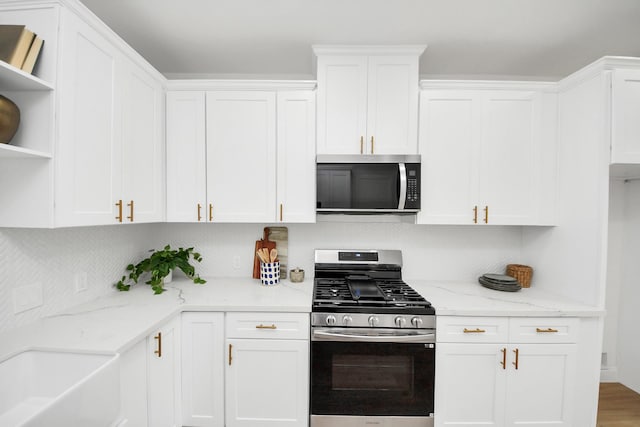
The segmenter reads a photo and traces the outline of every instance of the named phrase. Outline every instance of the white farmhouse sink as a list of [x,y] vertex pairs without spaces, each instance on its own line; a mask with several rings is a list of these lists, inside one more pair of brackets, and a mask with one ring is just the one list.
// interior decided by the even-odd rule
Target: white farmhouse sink
[[88,427],[109,426],[117,419],[119,411],[119,355],[109,354],[79,353],[36,350],[28,350],[0,362],[0,427],[26,426],[31,427],[66,427],[77,426]]

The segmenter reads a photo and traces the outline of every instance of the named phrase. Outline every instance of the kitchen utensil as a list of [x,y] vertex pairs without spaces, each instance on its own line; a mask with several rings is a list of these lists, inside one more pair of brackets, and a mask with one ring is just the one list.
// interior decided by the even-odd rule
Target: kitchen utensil
[[261,249],[256,251],[256,254],[259,259],[261,263],[267,263],[268,261],[269,260],[265,259],[263,253]]
[[265,286],[274,285],[278,285],[280,278],[280,266],[279,262],[272,262],[270,263],[260,263],[260,269],[261,275],[260,277],[262,285],[267,285]]
[[278,260],[280,263],[280,279],[287,279],[288,267],[288,227],[273,226],[269,228],[268,237],[270,241],[275,242],[278,253]]
[[255,251],[256,255],[254,256],[253,273],[252,277],[256,279],[260,279],[260,259],[256,253],[264,248],[268,249],[267,250],[267,256],[264,258],[268,261],[268,252],[272,249],[276,247],[276,243],[269,240],[269,234],[270,230],[269,227],[265,227],[263,233],[263,239],[256,241],[255,246]]
[[278,253],[277,249],[273,248],[275,249],[271,249],[271,250],[269,253],[270,262],[275,262],[277,258]]

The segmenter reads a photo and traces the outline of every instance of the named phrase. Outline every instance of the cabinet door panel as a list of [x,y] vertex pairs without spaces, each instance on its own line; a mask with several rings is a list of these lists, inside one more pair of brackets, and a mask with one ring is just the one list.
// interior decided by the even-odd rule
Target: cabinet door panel
[[132,64],[128,64],[124,68],[124,72],[122,84],[122,131],[123,199],[128,203],[134,201],[134,218],[132,222],[148,222],[159,221],[163,219],[164,204],[164,146],[161,131],[161,110],[162,104],[161,97],[162,89],[160,85],[147,75]]
[[533,92],[503,91],[489,92],[484,99],[482,127],[482,140],[479,161],[479,179],[480,183],[479,200],[483,208],[488,206],[488,224],[526,224],[537,212],[536,182],[538,151],[537,145],[540,126],[539,95]]
[[318,58],[318,153],[343,154],[360,154],[360,138],[366,138],[367,102],[367,56],[323,56]]
[[[368,67],[367,129],[366,154],[417,154],[418,100],[418,57],[414,56],[369,56]],[[371,138],[375,138],[373,147]]]
[[640,120],[638,120],[638,112],[640,109],[640,70],[614,70],[612,80],[612,144],[611,163],[640,163]]
[[207,221],[206,190],[206,175],[205,96],[204,92],[167,92],[167,222],[198,222],[198,204],[200,204],[200,221]]
[[56,226],[115,224],[115,203],[121,187],[120,174],[119,131],[114,127],[117,114],[116,73],[117,54],[114,48],[86,24],[74,17],[68,12],[64,12],[65,28],[62,32],[62,69],[58,91],[65,94],[59,101],[59,140],[56,146],[56,189]]
[[277,164],[278,174],[277,178],[278,220],[282,222],[315,222],[316,216],[315,209],[316,205],[315,122],[315,96],[313,91],[304,92],[279,92],[277,100],[278,113],[277,122]]
[[[173,427],[180,426],[180,379],[181,375],[180,364],[180,339],[179,324],[177,320],[172,320],[147,339],[148,369],[148,418],[150,427]],[[160,340],[156,338],[158,333],[162,334]],[[162,349],[160,354],[156,353],[157,349]]]
[[207,92],[207,187],[208,203],[213,204],[213,222],[269,222],[275,220],[276,178],[276,130],[275,94],[271,92],[250,91],[252,92]]
[[501,364],[502,359],[501,346],[494,344],[463,344],[445,343],[436,345],[437,367],[435,386],[435,423],[437,427],[498,426],[503,426],[504,411],[503,402],[505,394],[506,377]]
[[518,348],[518,370],[510,366],[507,381],[508,392],[505,403],[507,426],[522,426],[541,427],[550,425],[557,426],[571,426],[576,366],[576,344],[531,344],[517,345],[513,344],[510,349],[511,353],[510,358],[514,357],[513,349]]
[[479,144],[480,114],[480,106],[475,93],[468,91],[426,91],[421,94],[420,151],[422,157],[421,210],[418,216],[418,223],[441,224],[473,224],[474,214],[473,210],[477,197],[477,148]]
[[296,426],[304,427],[308,425],[309,342],[301,340],[252,340],[235,339],[227,341],[228,362],[226,374],[226,427],[242,426],[251,427],[273,427]]
[[224,427],[224,314],[206,312],[198,313],[187,312],[182,314],[182,406],[183,410],[182,425],[194,427]]

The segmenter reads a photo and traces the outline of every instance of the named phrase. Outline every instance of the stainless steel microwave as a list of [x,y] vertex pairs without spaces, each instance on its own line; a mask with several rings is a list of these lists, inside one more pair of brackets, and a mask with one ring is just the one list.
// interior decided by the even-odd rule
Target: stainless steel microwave
[[318,213],[414,213],[420,210],[420,155],[317,155],[317,202],[316,209]]

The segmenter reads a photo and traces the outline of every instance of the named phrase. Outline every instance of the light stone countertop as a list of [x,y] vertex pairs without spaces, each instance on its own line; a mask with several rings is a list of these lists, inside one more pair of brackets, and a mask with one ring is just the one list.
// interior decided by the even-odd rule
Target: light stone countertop
[[[133,286],[130,292],[118,292],[72,308],[25,326],[0,334],[0,362],[13,354],[32,348],[72,351],[116,353],[123,352],[152,333],[165,322],[182,312],[188,311],[263,312],[290,312],[309,313],[311,309],[313,280],[308,278],[302,283],[292,283],[287,280],[276,286],[262,286],[257,279],[243,278],[206,278],[207,284],[197,285],[187,279],[177,279],[166,286],[167,291],[160,295],[154,295],[149,287],[143,283]],[[579,304],[557,296],[542,292],[534,287],[516,292],[501,292],[487,289],[474,282],[429,281],[404,279],[434,305],[437,315],[456,316],[499,316],[596,317],[605,315],[603,309]]]
[[295,283],[285,280],[274,286],[262,286],[258,279],[244,278],[206,278],[207,284],[198,285],[187,279],[176,279],[164,287],[168,290],[159,295],[154,295],[150,287],[143,283],[136,284],[127,292],[118,292],[72,308],[25,326],[0,334],[0,362],[12,355],[27,349],[45,349],[88,352],[103,352],[110,353],[123,352],[144,338],[165,322],[184,311],[203,311],[292,312],[309,313],[311,309],[313,279],[307,279],[302,283]]
[[430,281],[403,279],[425,298],[430,301],[435,308],[437,315],[456,316],[520,316],[543,317],[597,317],[604,316],[604,309],[575,302],[564,297],[547,293],[535,287],[524,288],[516,292],[507,292],[492,290],[481,286],[478,282],[444,281]]

